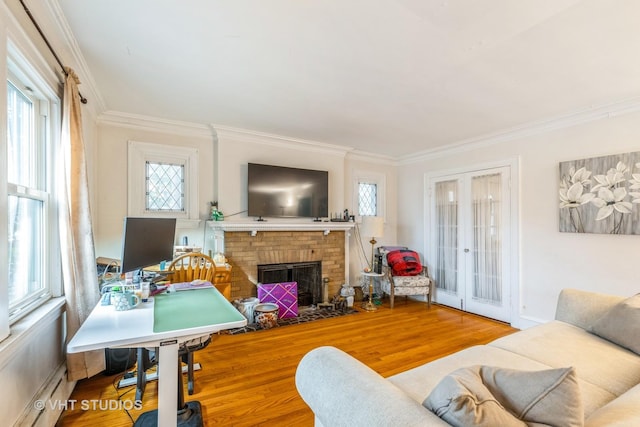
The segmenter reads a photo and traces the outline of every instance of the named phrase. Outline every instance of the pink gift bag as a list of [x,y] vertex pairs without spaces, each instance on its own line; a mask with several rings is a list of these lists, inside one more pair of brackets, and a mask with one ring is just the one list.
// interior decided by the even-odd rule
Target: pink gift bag
[[277,304],[279,308],[279,318],[286,318],[297,317],[298,313],[297,282],[282,282],[284,283],[260,284],[257,285],[257,296],[261,303],[269,302]]

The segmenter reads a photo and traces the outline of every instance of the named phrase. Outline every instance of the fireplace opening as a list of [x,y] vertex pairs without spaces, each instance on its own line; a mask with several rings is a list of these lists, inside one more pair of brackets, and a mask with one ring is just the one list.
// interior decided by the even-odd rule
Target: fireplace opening
[[321,261],[314,261],[312,262],[286,263],[258,265],[258,281],[265,284],[272,283],[293,282],[297,282],[298,302],[298,306],[307,306],[316,305],[322,301],[322,277]]

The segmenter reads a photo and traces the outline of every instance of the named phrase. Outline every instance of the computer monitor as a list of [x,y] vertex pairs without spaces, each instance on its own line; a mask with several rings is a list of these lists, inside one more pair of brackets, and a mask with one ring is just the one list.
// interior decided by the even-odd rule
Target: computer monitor
[[152,265],[158,264],[163,261],[169,261],[173,259],[175,238],[176,218],[144,218],[126,217],[124,223],[123,241],[121,263],[121,273],[125,273],[139,270]]

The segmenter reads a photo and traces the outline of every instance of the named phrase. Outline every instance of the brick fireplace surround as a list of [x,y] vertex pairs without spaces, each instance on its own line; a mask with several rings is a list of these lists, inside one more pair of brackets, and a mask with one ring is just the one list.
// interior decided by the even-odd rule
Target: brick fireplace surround
[[344,224],[337,229],[321,225],[307,226],[299,230],[265,225],[259,230],[243,229],[237,232],[230,223],[212,223],[211,227],[223,242],[224,254],[232,268],[232,279],[231,300],[257,295],[257,275],[258,265],[320,261],[322,266],[322,278],[328,278],[329,298],[338,293],[347,276],[345,269],[348,258],[346,251],[350,226]]

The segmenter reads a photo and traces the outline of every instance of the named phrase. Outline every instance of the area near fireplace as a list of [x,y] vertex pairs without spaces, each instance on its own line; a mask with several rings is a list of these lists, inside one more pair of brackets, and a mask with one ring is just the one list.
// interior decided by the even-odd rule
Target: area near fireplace
[[265,284],[272,283],[295,282],[297,285],[297,290],[298,306],[310,306],[329,301],[324,301],[322,274],[322,261],[311,261],[309,262],[281,263],[273,264],[262,264],[258,265],[258,282]]
[[[328,293],[330,297],[339,293],[342,284],[348,281],[348,240],[353,223],[295,223],[289,224],[275,223],[236,223],[230,222],[210,222],[209,226],[212,230],[213,251],[223,252],[232,268],[232,284],[231,299],[244,298],[257,295],[256,283],[260,282],[258,275],[258,267],[279,264],[298,264],[302,266],[308,263],[319,262],[321,272],[318,279],[328,279]],[[271,276],[271,280],[276,276]]]

